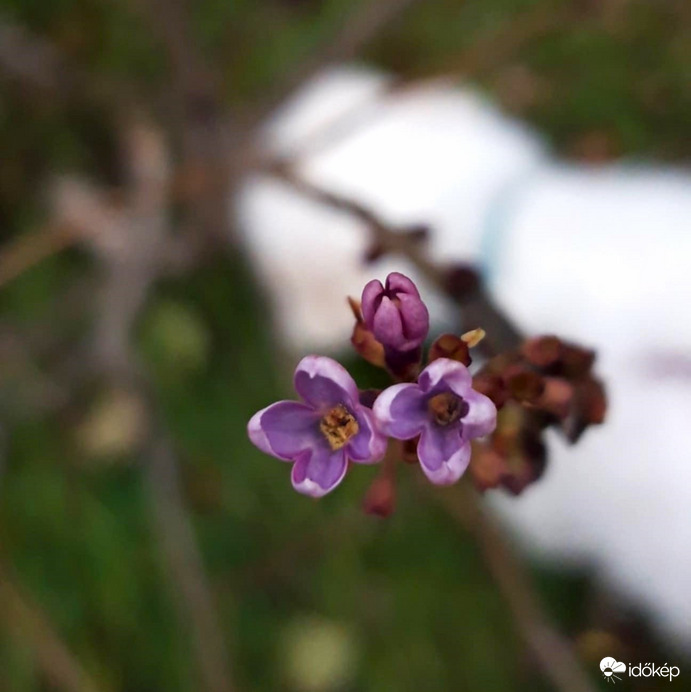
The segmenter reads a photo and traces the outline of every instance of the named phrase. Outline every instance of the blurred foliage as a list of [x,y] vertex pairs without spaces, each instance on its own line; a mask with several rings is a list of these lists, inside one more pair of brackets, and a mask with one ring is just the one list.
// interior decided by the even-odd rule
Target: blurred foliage
[[[396,514],[384,523],[361,515],[357,509],[374,469],[350,476],[337,493],[315,504],[290,489],[287,467],[258,453],[245,438],[245,423],[253,412],[288,392],[279,375],[265,309],[246,269],[234,259],[218,259],[193,275],[157,286],[138,328],[140,354],[156,378],[157,393],[182,456],[185,493],[217,599],[241,690],[336,690],[369,692],[543,689],[474,545],[440,513],[426,505],[406,478]],[[152,526],[151,507],[139,457],[116,445],[102,452],[79,437],[85,421],[100,431],[133,418],[105,397],[94,422],[89,396],[60,414],[22,416],[3,405],[9,439],[0,480],[0,551],[27,592],[49,614],[60,633],[107,691],[194,690],[197,679],[187,630],[178,618]],[[558,11],[564,3],[523,0],[430,0],[414,9],[367,50],[365,59],[409,77],[472,67],[471,73],[508,108],[535,124],[565,153],[588,156],[594,140],[605,152],[683,160],[690,155],[691,12],[687,2],[646,3],[623,0],[575,3],[572,20],[547,29],[506,51],[513,27],[526,13]],[[101,111],[89,102],[62,103],[3,79],[0,95],[0,224],[4,241],[34,226],[43,216],[42,182],[49,171],[76,170],[99,181],[118,182],[117,148]],[[195,31],[225,79],[227,106],[242,108],[296,62],[308,56],[340,22],[353,0],[204,0],[194,4]],[[72,61],[100,80],[124,80],[166,104],[165,55],[135,3],[98,0],[2,0],[1,13],[54,43]],[[2,290],[0,312],[3,322],[56,331],[63,351],[79,340],[83,327],[59,296],[85,272],[85,258],[73,250],[41,264]],[[540,572],[539,581],[551,610],[570,634],[584,632],[591,624],[592,587],[587,579]],[[0,688],[25,692],[48,689],[38,674],[33,652],[8,624],[0,621]],[[3,372],[2,396],[29,396],[21,384],[42,376],[51,363],[38,362],[11,374],[21,382],[9,389]],[[498,59],[478,65],[469,58],[476,43],[496,34]],[[366,366],[352,364],[364,384],[372,374]]]

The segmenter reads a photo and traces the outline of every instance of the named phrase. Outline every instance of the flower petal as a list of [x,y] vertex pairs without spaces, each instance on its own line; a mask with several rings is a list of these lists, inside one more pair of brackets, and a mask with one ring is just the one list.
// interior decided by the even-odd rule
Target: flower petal
[[374,319],[375,312],[378,308],[384,293],[384,288],[379,280],[373,279],[367,283],[363,290],[361,301],[361,308],[363,317],[366,324],[371,325]]
[[381,301],[379,306],[374,314],[372,325],[372,331],[379,342],[389,347],[395,347],[405,341],[401,316],[398,308],[388,296],[384,296]]
[[333,359],[322,356],[311,355],[302,359],[296,369],[294,379],[295,389],[303,400],[315,408],[322,410],[340,403],[347,404],[351,409],[358,401],[358,389],[356,383],[346,369]]
[[296,455],[305,450],[314,447],[318,439],[319,431],[317,426],[318,414],[310,407],[298,402],[290,401],[280,401],[257,412],[250,420],[247,427],[249,439],[262,451],[283,460],[292,460]]
[[392,292],[408,294],[419,299],[420,295],[416,285],[410,278],[398,272],[392,272],[387,276],[386,283],[386,288],[387,292]]
[[335,488],[342,480],[347,470],[347,461],[345,451],[341,450],[333,451],[325,446],[319,446],[312,450],[304,452],[297,457],[292,469],[291,478],[293,486],[298,492],[316,498],[321,497]]
[[442,427],[429,424],[423,431],[418,444],[418,455],[422,470],[431,482],[438,485],[448,485],[456,482],[467,469],[471,454],[471,446],[469,442],[461,438],[459,426]]
[[418,382],[423,392],[428,393],[437,390],[449,390],[464,398],[472,385],[472,379],[467,367],[460,362],[445,358],[438,358],[426,367],[418,378]]
[[400,294],[398,298],[400,305],[400,312],[404,334],[408,340],[409,346],[414,347],[419,346],[421,342],[425,339],[429,330],[429,313],[424,303],[417,297],[406,294]]
[[463,397],[469,407],[468,413],[461,419],[462,427],[462,434],[465,439],[470,439],[487,435],[491,433],[496,427],[496,422],[497,412],[494,403],[486,396],[471,389],[466,392]]
[[404,383],[389,387],[380,394],[373,406],[373,412],[379,424],[380,429],[386,434],[397,439],[411,439],[419,434],[428,421],[428,416],[426,398],[418,385],[410,383]]
[[348,443],[346,450],[347,455],[352,461],[360,463],[375,463],[381,460],[387,449],[387,438],[379,429],[377,422],[372,411],[361,405],[354,413],[359,426],[359,432]]

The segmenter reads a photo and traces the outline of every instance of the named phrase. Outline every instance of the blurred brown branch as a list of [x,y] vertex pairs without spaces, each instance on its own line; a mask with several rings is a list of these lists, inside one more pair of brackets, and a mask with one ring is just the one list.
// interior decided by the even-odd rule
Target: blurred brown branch
[[492,354],[517,349],[523,339],[520,333],[508,317],[497,308],[480,284],[471,288],[463,295],[453,293],[449,275],[450,268],[441,267],[429,257],[425,246],[405,227],[396,227],[356,201],[333,193],[313,184],[297,174],[290,166],[279,164],[267,169],[270,174],[310,199],[353,216],[362,222],[370,232],[372,241],[382,252],[396,254],[404,257],[413,263],[421,275],[444,294],[459,302],[463,312],[465,324],[468,328],[482,326],[487,334],[480,347]]
[[3,614],[10,629],[35,653],[40,668],[46,681],[50,686],[70,692],[98,692],[100,688],[83,668],[59,636],[46,615],[36,605],[31,603],[14,583],[9,570],[4,564],[0,563],[0,610]]
[[132,102],[132,91],[128,85],[108,79],[92,75],[72,62],[52,43],[43,37],[37,36],[24,27],[0,16],[0,75],[33,89],[49,92],[52,97],[62,103],[87,101],[104,107],[107,115],[116,115],[127,110],[128,104]]
[[80,237],[74,229],[64,224],[50,225],[33,233],[19,236],[11,241],[9,246],[0,249],[0,289],[8,283],[23,273],[50,256],[58,253],[78,241]]
[[230,668],[211,590],[179,486],[178,460],[147,376],[141,372],[132,348],[132,336],[135,323],[165,265],[161,260],[171,234],[169,226],[169,192],[171,175],[166,147],[160,131],[148,123],[136,121],[124,133],[123,141],[129,172],[129,181],[121,223],[114,226],[119,232],[118,244],[96,246],[104,275],[100,306],[94,328],[93,368],[97,375],[114,378],[131,386],[145,407],[150,428],[145,462],[155,516],[155,526],[167,568],[166,573],[176,594],[175,603],[179,607],[181,623],[189,624],[194,649],[205,688],[209,692],[228,692],[232,689]]
[[557,630],[546,613],[522,564],[510,546],[501,528],[480,502],[476,491],[464,481],[448,492],[441,492],[428,486],[428,496],[439,504],[447,513],[475,538],[483,553],[488,570],[511,611],[517,630],[527,645],[546,678],[550,680],[556,689],[566,692],[592,692],[594,688],[581,666],[569,643]]

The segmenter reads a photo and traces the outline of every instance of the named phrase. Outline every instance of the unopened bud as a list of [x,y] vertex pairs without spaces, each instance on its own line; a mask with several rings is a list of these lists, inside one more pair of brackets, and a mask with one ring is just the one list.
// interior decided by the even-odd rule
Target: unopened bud
[[383,345],[385,350],[408,351],[419,348],[425,339],[429,329],[429,315],[426,307],[420,297],[417,287],[409,278],[394,271],[387,278],[384,287],[379,280],[371,280],[363,290],[361,307],[364,323],[378,341]]

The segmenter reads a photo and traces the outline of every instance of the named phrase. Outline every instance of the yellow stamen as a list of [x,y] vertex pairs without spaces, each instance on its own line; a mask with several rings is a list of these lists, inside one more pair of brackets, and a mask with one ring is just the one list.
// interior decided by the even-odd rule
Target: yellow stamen
[[359,427],[358,423],[352,415],[343,405],[339,404],[330,410],[320,421],[320,429],[328,441],[330,446],[334,451],[342,448],[352,437],[358,433]]
[[457,420],[461,417],[462,409],[462,400],[458,397],[448,392],[444,392],[434,396],[428,400],[428,409],[439,425],[447,425]]

